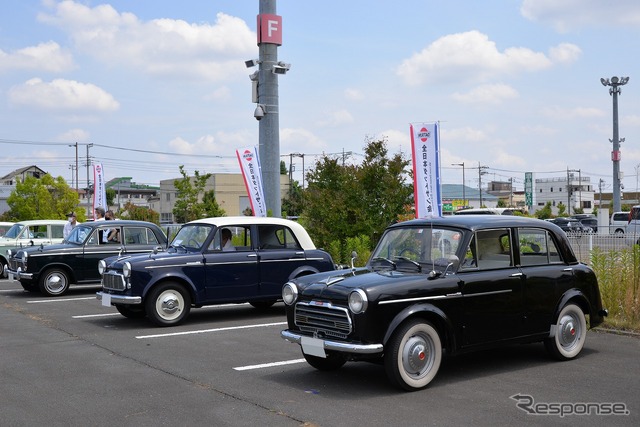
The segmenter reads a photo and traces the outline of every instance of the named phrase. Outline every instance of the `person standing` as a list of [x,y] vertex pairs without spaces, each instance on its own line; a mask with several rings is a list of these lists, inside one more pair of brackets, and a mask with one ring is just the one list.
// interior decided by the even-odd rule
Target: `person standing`
[[96,207],[94,211],[95,213],[95,221],[98,221],[105,220],[105,209],[101,207]]
[[77,218],[75,212],[70,212],[67,216],[68,222],[64,225],[63,232],[63,238],[66,240],[69,235],[73,229],[78,223],[77,222]]

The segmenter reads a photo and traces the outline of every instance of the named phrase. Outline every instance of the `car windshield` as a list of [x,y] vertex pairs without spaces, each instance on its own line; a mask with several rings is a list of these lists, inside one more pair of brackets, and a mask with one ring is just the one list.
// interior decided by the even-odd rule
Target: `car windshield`
[[452,260],[454,260],[463,236],[461,231],[450,229],[423,227],[408,227],[388,230],[382,238],[370,260],[370,265],[375,268],[392,269],[401,269],[417,271],[429,271],[433,269],[443,271]]
[[192,250],[200,250],[204,244],[213,228],[213,226],[201,224],[194,224],[192,225],[184,225],[179,231],[173,240],[171,246],[175,248],[180,248]]
[[78,226],[74,227],[69,235],[65,240],[70,243],[79,244],[83,244],[87,237],[91,232],[91,227],[84,226],[79,224]]
[[24,225],[20,224],[14,224],[5,234],[3,237],[12,238],[14,239],[17,238],[24,227]]

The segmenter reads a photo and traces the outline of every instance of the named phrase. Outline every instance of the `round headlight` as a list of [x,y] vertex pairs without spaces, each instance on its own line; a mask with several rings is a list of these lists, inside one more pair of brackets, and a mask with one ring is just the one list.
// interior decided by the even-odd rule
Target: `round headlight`
[[130,277],[132,268],[130,262],[128,262],[128,261],[124,263],[123,268],[123,276],[127,278]]
[[365,292],[360,289],[356,289],[350,293],[348,301],[349,308],[354,314],[358,314],[366,311],[368,303],[367,297]]
[[291,282],[287,282],[283,287],[282,293],[282,297],[285,304],[289,305],[293,304],[297,300],[298,294],[297,286]]
[[106,269],[106,263],[104,260],[100,260],[98,266],[98,270],[100,275],[103,275]]
[[25,251],[23,251],[21,255],[22,261],[25,262],[26,262],[28,257],[28,253]]

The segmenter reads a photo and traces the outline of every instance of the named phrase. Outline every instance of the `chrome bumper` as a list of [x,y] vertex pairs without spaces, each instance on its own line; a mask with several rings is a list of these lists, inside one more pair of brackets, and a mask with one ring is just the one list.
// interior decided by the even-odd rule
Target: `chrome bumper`
[[6,270],[7,276],[9,279],[14,280],[26,279],[31,280],[33,279],[33,274],[31,273],[27,273],[23,272],[20,268],[17,269],[19,270],[15,271],[8,269]]
[[127,296],[114,294],[110,294],[102,292],[97,292],[96,295],[97,300],[102,301],[104,295],[108,295],[112,304],[121,304],[134,305],[142,303],[142,298],[139,296]]
[[[335,341],[323,339],[323,345],[325,350],[347,353],[362,354],[374,354],[383,352],[383,344],[358,344],[346,342]],[[301,345],[303,335],[289,330],[281,330],[281,336],[284,340]]]

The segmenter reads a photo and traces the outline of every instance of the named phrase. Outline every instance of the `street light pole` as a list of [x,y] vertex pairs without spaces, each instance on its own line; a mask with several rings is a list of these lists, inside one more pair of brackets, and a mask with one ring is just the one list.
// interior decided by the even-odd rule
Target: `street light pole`
[[462,168],[462,186],[463,204],[463,208],[466,208],[467,203],[466,203],[465,178],[465,163],[463,162],[461,163],[455,163],[451,165],[454,166],[461,166]]
[[620,142],[618,130],[618,95],[621,91],[620,86],[627,84],[629,77],[619,77],[614,76],[610,79],[601,78],[600,80],[603,86],[611,86],[609,92],[613,97],[613,137],[612,141],[613,145],[611,156],[613,164],[613,209],[615,213],[621,210],[621,197],[620,192],[621,188],[620,175],[620,162],[621,158],[620,151]]

